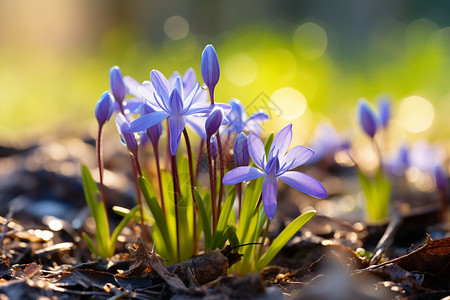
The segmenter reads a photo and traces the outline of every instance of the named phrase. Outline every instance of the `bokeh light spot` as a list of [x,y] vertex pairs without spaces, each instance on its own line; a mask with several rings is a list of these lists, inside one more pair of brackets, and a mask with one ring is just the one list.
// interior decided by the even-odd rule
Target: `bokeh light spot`
[[294,33],[293,40],[293,45],[299,54],[306,59],[312,60],[321,57],[324,53],[327,47],[327,36],[326,32],[323,28],[316,24],[311,22],[309,22],[299,26]]
[[276,90],[271,96],[271,100],[279,106],[280,110],[280,117],[286,120],[293,120],[298,118],[302,116],[306,109],[307,105],[307,101],[304,95],[295,89],[290,87],[287,87]]
[[171,39],[174,40],[178,40],[182,39],[186,37],[189,31],[189,23],[183,18],[179,16],[172,16],[165,21],[163,29],[165,34]]
[[399,121],[401,125],[405,129],[410,132],[417,133],[422,132],[430,128],[434,118],[435,114],[434,108],[432,104],[427,100],[419,96],[413,96],[403,99],[399,109]]
[[257,63],[253,58],[243,53],[233,55],[226,60],[224,68],[225,76],[234,84],[238,86],[244,86],[249,84],[253,82],[256,78],[258,71]]

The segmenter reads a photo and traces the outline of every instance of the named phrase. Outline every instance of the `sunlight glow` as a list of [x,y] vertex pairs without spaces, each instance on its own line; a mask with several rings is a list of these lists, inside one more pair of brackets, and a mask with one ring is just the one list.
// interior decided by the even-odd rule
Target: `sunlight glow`
[[189,31],[189,23],[183,18],[179,16],[172,16],[165,21],[163,31],[164,29],[164,32],[170,39],[175,40],[179,40],[184,38],[188,35]]
[[258,71],[257,63],[253,58],[246,54],[242,53],[238,53],[228,58],[225,63],[224,69],[225,75],[229,81],[238,86],[245,86],[251,83],[256,79]]
[[434,119],[435,113],[433,105],[427,100],[419,96],[412,96],[404,99],[401,103],[399,110],[399,119],[400,123],[406,130],[410,132],[417,133],[422,132],[430,128]]
[[279,114],[281,118],[289,121],[294,120],[302,116],[305,111],[307,106],[307,102],[306,97],[297,90],[293,88],[289,87],[285,87],[277,90],[271,95],[271,100],[279,106],[281,113]]

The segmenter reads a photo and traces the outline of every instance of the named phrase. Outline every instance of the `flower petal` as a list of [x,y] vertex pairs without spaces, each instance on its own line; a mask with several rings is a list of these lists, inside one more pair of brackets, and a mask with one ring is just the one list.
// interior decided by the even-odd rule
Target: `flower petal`
[[127,126],[122,128],[123,132],[136,132],[143,131],[158,123],[159,123],[169,116],[166,112],[160,111],[156,111],[149,114],[140,117],[133,121]]
[[196,74],[195,73],[192,67],[191,67],[187,69],[182,78],[183,85],[184,87],[184,91],[188,94],[193,90],[197,82]]
[[164,105],[162,103],[158,103],[155,96],[156,92],[153,86],[150,81],[144,81],[137,89],[139,95],[152,105],[155,106],[159,107],[161,109],[166,109]]
[[182,81],[180,76],[177,76],[174,83],[173,88],[177,90],[182,100],[184,97],[184,90]]
[[177,115],[182,114],[183,110],[183,101],[179,92],[177,89],[173,89],[170,95],[169,102],[169,108],[171,115]]
[[[209,103],[196,103],[192,104],[188,111],[187,111],[183,114],[188,115],[196,114],[205,113],[203,114],[209,113],[214,106],[212,105],[208,102]],[[207,116],[208,115],[204,116],[207,117]]]
[[170,116],[169,119],[170,141],[170,150],[173,157],[176,153],[178,149],[180,143],[181,135],[185,127],[185,120],[183,116]]
[[184,99],[183,104],[183,113],[189,110],[191,106],[192,106],[194,102],[194,98],[196,97],[197,93],[199,90],[199,83],[197,82],[196,86],[192,89],[191,93]]
[[269,120],[270,119],[268,115],[265,111],[261,110],[260,110],[256,112],[252,114],[251,114],[247,120],[247,124],[249,122],[264,122]]
[[277,177],[285,183],[303,193],[319,198],[323,198],[327,197],[327,192],[320,182],[313,178],[307,175],[300,172],[294,171],[289,171]]
[[277,177],[273,176],[266,176],[264,179],[262,189],[262,199],[265,213],[269,220],[272,220],[275,214],[277,206],[277,202],[278,182]]
[[239,183],[245,181],[247,181],[259,178],[265,175],[264,174],[261,170],[260,170],[253,167],[245,166],[241,166],[243,167],[238,167],[231,170],[227,173],[225,175],[223,179],[222,183],[226,185],[231,185]]
[[264,159],[265,153],[264,146],[260,138],[251,132],[248,137],[248,147],[249,153],[252,159],[256,165],[262,169],[264,169]]
[[150,74],[151,82],[158,95],[162,100],[165,104],[165,106],[168,106],[169,96],[170,92],[169,83],[165,76],[159,71],[157,70],[152,70]]
[[185,118],[186,124],[193,130],[204,140],[206,140],[206,133],[205,128],[206,116],[204,117],[190,115],[186,115]]
[[275,155],[284,155],[288,149],[290,145],[292,138],[292,124],[289,124],[277,133],[274,138],[270,149],[269,154],[268,160],[274,156]]
[[140,98],[140,95],[138,91],[138,87],[140,86],[139,82],[130,76],[124,76],[123,79],[123,81],[127,90],[127,93],[135,97]]
[[280,163],[281,166],[285,165],[284,164],[288,165],[292,163],[292,164],[289,169],[292,169],[302,165],[308,161],[313,155],[314,151],[307,147],[302,146],[298,145],[300,146],[296,146],[289,151],[285,156],[281,158]]

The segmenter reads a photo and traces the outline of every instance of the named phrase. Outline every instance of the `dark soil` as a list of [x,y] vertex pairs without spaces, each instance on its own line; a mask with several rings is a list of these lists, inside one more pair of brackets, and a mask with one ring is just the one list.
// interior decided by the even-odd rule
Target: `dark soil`
[[[436,194],[396,188],[394,211],[388,224],[366,225],[357,209],[336,211],[330,216],[321,211],[306,224],[283,249],[267,268],[258,273],[241,275],[227,273],[227,268],[240,257],[228,248],[198,256],[181,264],[165,268],[160,259],[139,238],[139,225],[132,223],[124,230],[117,245],[117,255],[108,261],[93,259],[85,243],[80,237],[82,232],[93,233],[94,229],[84,198],[80,176],[80,162],[86,163],[91,170],[96,168],[94,140],[88,138],[83,141],[70,138],[57,142],[48,140],[22,149],[4,144],[0,151],[0,299],[120,299],[280,299],[284,297],[288,299],[440,299],[450,296],[450,246],[449,223],[440,209]],[[330,194],[329,200],[317,200],[286,189],[280,189],[279,209],[269,237],[273,239],[302,209],[332,206],[339,208],[340,202],[348,187],[357,185],[354,170],[331,164],[319,164],[306,170],[322,180]],[[112,227],[121,219],[111,211],[116,204],[130,209],[134,204],[129,161],[124,149],[114,148],[105,149],[105,165],[110,177],[107,191]],[[55,222],[61,224],[61,228],[51,227]],[[364,258],[364,251],[375,253]]]

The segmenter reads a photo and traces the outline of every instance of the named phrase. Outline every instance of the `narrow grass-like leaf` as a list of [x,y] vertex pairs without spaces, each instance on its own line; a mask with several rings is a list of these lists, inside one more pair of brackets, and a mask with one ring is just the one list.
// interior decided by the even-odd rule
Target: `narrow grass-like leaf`
[[271,261],[282,248],[294,235],[317,211],[309,211],[299,216],[286,227],[278,236],[272,243],[267,251],[263,255],[257,264],[257,269],[261,269],[268,265]]
[[84,239],[87,244],[89,249],[90,249],[91,253],[92,253],[97,257],[101,256],[100,255],[97,248],[95,246],[93,242],[89,236],[85,233],[83,231],[82,236],[83,240]]
[[223,245],[221,243],[223,235],[225,235],[226,231],[226,226],[228,225],[228,221],[230,217],[232,209],[236,196],[236,189],[233,187],[229,192],[221,211],[218,222],[216,227],[216,231],[213,237],[212,244],[211,246],[213,250],[217,248],[221,248]]
[[211,231],[211,223],[210,225],[211,220],[209,216],[206,211],[206,206],[205,208],[204,202],[200,194],[196,188],[194,191],[194,196],[195,196],[199,212],[199,216],[204,235],[205,250],[206,249],[211,249],[212,234]]
[[103,203],[97,198],[100,196],[98,188],[96,183],[92,177],[88,168],[82,163],[82,179],[85,197],[88,205],[90,209],[96,224],[96,232],[95,236],[98,247],[98,251],[102,257],[108,257],[109,248],[110,230],[106,212]]
[[230,246],[234,248],[235,247],[239,246],[239,240],[236,233],[237,231],[235,226],[231,225],[228,226],[226,233],[227,233],[226,235],[230,244]]
[[[113,212],[120,216],[124,217],[129,214],[131,210],[120,206],[113,206],[112,208]],[[151,223],[154,223],[155,221],[153,217],[149,214],[144,213],[144,221]],[[139,210],[137,213],[133,214],[132,219],[138,223],[142,222],[141,221]]]
[[[169,258],[172,262],[176,262],[176,255],[174,251],[175,247],[171,240],[168,228],[164,214],[155,196],[152,197],[151,195],[155,195],[152,187],[148,181],[143,177],[139,177],[139,182],[140,188],[149,207],[155,219],[157,226],[161,233],[163,241],[155,241],[158,247],[166,247]],[[162,243],[162,246],[158,245]]]
[[139,206],[135,206],[121,221],[114,230],[110,239],[110,251],[111,255],[113,255],[115,250],[115,245],[117,241],[118,237],[122,231],[127,225],[129,222],[135,215],[139,210]]

